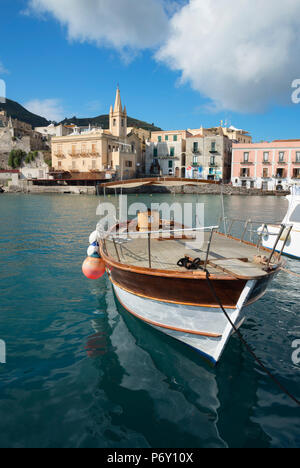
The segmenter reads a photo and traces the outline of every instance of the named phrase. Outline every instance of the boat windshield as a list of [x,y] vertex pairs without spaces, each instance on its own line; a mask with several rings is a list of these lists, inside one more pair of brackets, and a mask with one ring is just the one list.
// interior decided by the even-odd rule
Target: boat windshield
[[293,223],[300,223],[300,203],[294,210],[290,217],[290,222]]

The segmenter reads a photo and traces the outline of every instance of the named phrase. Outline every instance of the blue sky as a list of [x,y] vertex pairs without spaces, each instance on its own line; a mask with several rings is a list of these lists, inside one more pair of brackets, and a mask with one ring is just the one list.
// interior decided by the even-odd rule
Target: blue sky
[[[212,23],[206,34],[200,26],[205,18],[204,3],[212,9],[223,2],[230,9],[231,0],[182,0],[147,0],[148,4],[153,3],[151,12],[141,11],[124,18],[124,12],[117,11],[119,1],[106,3],[107,0],[86,0],[86,10],[69,9],[70,0],[31,0],[0,0],[1,15],[0,77],[6,81],[8,97],[49,118],[53,115],[63,117],[90,117],[107,113],[114,100],[116,85],[120,85],[122,97],[130,116],[153,123],[165,129],[179,129],[215,126],[222,120],[249,131],[256,141],[277,139],[300,138],[300,106],[291,102],[291,81],[300,77],[298,61],[300,46],[298,30],[293,22],[300,2],[288,1],[287,11],[290,15],[283,31],[277,29],[280,38],[270,43],[270,34],[266,25],[257,24],[257,31],[251,31],[251,42],[236,13],[225,18],[220,37],[210,32],[215,30]],[[281,11],[274,10],[270,26],[275,29],[282,18]],[[138,0],[122,0],[123,4],[133,5]],[[222,17],[218,15],[215,27],[220,28]],[[240,26],[232,33],[231,21]],[[112,14],[111,30],[109,16],[103,18],[104,12]],[[149,22],[141,25],[141,19],[149,16]],[[122,24],[120,35],[116,30],[115,24]],[[234,46],[244,40],[244,48]],[[94,8],[100,4],[101,8],[94,14]],[[256,1],[249,2],[250,9]],[[74,7],[78,0],[72,0]],[[146,0],[139,0],[140,6]]]

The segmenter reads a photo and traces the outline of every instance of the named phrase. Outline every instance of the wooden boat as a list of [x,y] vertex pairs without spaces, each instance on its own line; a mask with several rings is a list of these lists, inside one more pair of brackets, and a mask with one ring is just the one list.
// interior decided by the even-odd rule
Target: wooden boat
[[[159,220],[159,227],[152,230],[153,213],[149,219],[149,226],[146,230],[143,221],[150,213],[142,214],[134,221],[116,225],[114,229],[104,235],[100,242],[100,254],[105,263],[107,272],[118,300],[128,312],[145,323],[193,348],[215,365],[218,362],[232,333],[241,326],[246,317],[246,307],[260,299],[265,293],[269,284],[279,271],[282,264],[280,255],[273,251],[266,257],[268,250],[258,245],[219,232],[217,226],[193,229],[165,220]],[[202,229],[204,243],[195,246],[195,236]],[[127,184],[132,187],[132,181]]]

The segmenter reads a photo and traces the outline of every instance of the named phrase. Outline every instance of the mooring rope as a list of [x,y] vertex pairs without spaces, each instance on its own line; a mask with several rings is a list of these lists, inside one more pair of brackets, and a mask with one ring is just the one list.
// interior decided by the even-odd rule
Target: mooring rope
[[278,380],[265,366],[252,349],[243,336],[239,330],[232,321],[225,309],[215,290],[214,286],[210,278],[210,274],[207,269],[205,271],[208,284],[211,291],[215,299],[220,306],[225,316],[237,334],[239,338],[249,352],[262,369],[274,382],[287,396],[299,406],[300,406],[300,401],[289,392]]
[[282,267],[280,269],[286,273],[287,273],[296,277],[300,278],[300,274],[296,273]]

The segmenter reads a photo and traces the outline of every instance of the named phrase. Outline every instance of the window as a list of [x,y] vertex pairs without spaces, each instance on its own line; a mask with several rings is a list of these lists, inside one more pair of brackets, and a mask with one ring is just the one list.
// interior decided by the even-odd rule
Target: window
[[92,144],[92,153],[95,154],[96,152],[96,144]]
[[175,149],[176,148],[172,147],[170,149],[170,156],[173,157],[175,156]]
[[198,153],[199,146],[198,142],[194,142],[193,145],[193,151],[194,153]]
[[123,118],[121,124],[123,128],[124,126],[124,120]]
[[285,153],[283,152],[279,152],[279,162],[281,163],[285,161]]
[[193,157],[193,165],[197,165],[198,163],[198,157],[199,156],[195,155]]
[[125,167],[131,168],[133,165],[132,161],[126,161],[125,163]]
[[173,136],[173,141],[176,142],[178,141],[178,136],[176,135]]
[[279,169],[281,168],[277,169],[277,172],[276,177],[282,179],[280,178],[285,178],[285,170],[283,169]]
[[58,167],[61,168],[62,166],[62,162],[60,160],[58,163]]
[[269,176],[269,172],[268,168],[264,168],[263,171],[263,178],[268,178]]
[[216,152],[216,142],[212,142],[211,145],[211,152]]
[[270,162],[269,161],[269,152],[264,152],[263,155],[263,161],[266,163]]
[[157,158],[158,154],[158,149],[156,148],[154,148],[154,153],[153,154],[154,158]]
[[298,150],[296,153],[296,162],[299,163],[300,163],[300,153]]
[[173,168],[173,161],[169,161],[169,165],[168,163],[169,169],[171,169]]
[[72,145],[72,155],[75,155],[76,153],[76,145]]
[[293,178],[299,179],[300,177],[300,169],[294,169],[293,174]]
[[249,152],[244,152],[244,163],[248,163],[249,161]]
[[161,142],[162,141],[162,137],[160,136],[158,136],[158,142]]
[[116,126],[116,119],[113,119],[113,126]]
[[242,178],[249,177],[250,177],[250,169],[248,168],[242,168],[241,170],[241,174],[240,174]]
[[92,169],[96,169],[96,160],[92,160]]
[[210,160],[210,164],[211,166],[215,166],[215,156],[211,156]]
[[168,135],[165,135],[165,141],[168,141],[169,139]]

